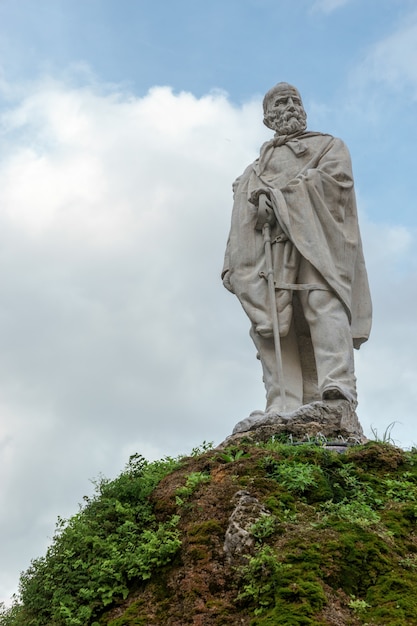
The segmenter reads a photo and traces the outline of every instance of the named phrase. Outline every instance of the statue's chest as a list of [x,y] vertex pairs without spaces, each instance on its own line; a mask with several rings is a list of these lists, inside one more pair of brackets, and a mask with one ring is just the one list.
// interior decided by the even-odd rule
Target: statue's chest
[[302,155],[297,157],[290,148],[286,146],[282,146],[272,150],[268,155],[268,152],[262,160],[261,158],[258,165],[261,178],[267,182],[272,186],[276,186],[281,187],[297,176],[302,170],[306,162],[308,162],[308,152]]

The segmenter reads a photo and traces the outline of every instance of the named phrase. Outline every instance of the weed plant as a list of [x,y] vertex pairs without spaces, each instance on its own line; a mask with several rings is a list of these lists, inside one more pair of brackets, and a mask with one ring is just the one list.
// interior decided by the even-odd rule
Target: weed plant
[[183,506],[188,498],[194,493],[199,486],[210,481],[211,479],[210,475],[206,472],[191,472],[187,477],[185,485],[177,488],[176,493],[176,502],[178,506]]

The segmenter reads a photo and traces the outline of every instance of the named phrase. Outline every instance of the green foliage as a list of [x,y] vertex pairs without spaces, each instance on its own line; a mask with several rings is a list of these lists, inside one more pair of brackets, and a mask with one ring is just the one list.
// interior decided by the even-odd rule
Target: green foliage
[[227,463],[238,461],[240,459],[248,458],[250,455],[244,452],[244,450],[231,447],[230,448],[226,448],[224,452],[219,455],[219,459]]
[[23,607],[18,603],[15,597],[12,607],[6,607],[4,603],[0,603],[0,622],[1,626],[25,626],[29,626],[25,620],[23,616]]
[[371,426],[371,431],[374,437],[374,441],[379,443],[395,445],[395,442],[392,437],[391,434],[396,422],[394,421],[389,424],[386,428],[384,432],[380,436],[377,429]]
[[272,536],[276,532],[278,524],[277,518],[273,515],[262,515],[250,528],[250,532],[257,542],[261,543]]
[[199,446],[193,448],[190,454],[190,456],[195,458],[213,449],[213,442],[202,441],[204,442]]
[[407,569],[417,570],[417,554],[415,553],[412,553],[408,554],[403,558],[399,560],[399,564],[403,567]]
[[271,437],[268,441],[257,443],[258,447],[278,454],[284,458],[290,458],[294,459],[298,457],[305,457],[309,456],[317,458],[321,458],[324,456],[329,456],[329,451],[324,447],[326,443],[326,438],[320,435],[316,437],[310,438],[306,441],[293,443],[289,437],[280,435]]
[[284,451],[288,449],[288,446],[291,442],[287,434],[280,434],[272,435],[266,442],[262,441],[256,443],[258,447],[266,450],[278,452],[279,451]]
[[412,467],[416,465],[417,465],[417,447],[413,446],[411,449],[406,451],[405,454],[406,459],[408,464]]
[[338,503],[328,502],[323,505],[323,509],[327,512],[329,516],[335,517],[353,524],[357,524],[360,526],[365,527],[378,524],[380,521],[380,517],[377,512],[373,510],[371,506],[360,500],[352,501],[344,500]]
[[243,582],[241,591],[238,596],[238,600],[251,604],[255,606],[254,614],[259,614],[265,609],[275,604],[275,596],[278,583],[286,566],[279,561],[274,551],[268,546],[263,546],[254,556],[250,558],[247,564],[241,568],[240,572]]
[[209,473],[203,472],[193,472],[188,475],[185,485],[176,489],[176,502],[178,506],[182,506],[185,502],[196,490],[200,485],[208,482],[212,479]]
[[360,615],[364,613],[370,606],[365,600],[356,598],[353,596],[349,603],[349,607],[352,609],[354,613]]
[[412,475],[408,472],[404,472],[401,480],[388,478],[384,480],[384,485],[387,489],[386,492],[386,496],[397,502],[402,502],[417,501],[417,487],[416,483],[409,480]]
[[[95,482],[96,494],[91,498],[85,498],[85,503],[78,513],[67,521],[59,518],[53,540],[44,557],[33,560],[28,570],[22,574],[20,581],[20,602],[14,609],[18,619],[11,624],[30,626],[87,626],[100,609],[119,599],[125,599],[129,592],[129,585],[132,580],[148,580],[155,569],[168,563],[180,548],[180,541],[177,528],[178,516],[161,523],[155,523],[149,496],[162,477],[178,466],[178,462],[170,458],[149,464],[141,455],[133,455],[123,473],[112,482],[102,478]],[[1,620],[2,626],[6,625],[7,621]]]
[[283,486],[290,491],[302,493],[308,488],[317,484],[318,476],[323,471],[316,466],[308,463],[303,463],[295,461],[279,462],[267,457],[265,462],[269,476],[275,479]]

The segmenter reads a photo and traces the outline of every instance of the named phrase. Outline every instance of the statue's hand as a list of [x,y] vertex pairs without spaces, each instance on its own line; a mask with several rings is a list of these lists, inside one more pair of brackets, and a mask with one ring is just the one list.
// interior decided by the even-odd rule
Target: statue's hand
[[230,272],[228,271],[226,271],[223,276],[223,284],[226,289],[232,293],[233,293],[233,290],[230,281]]
[[255,227],[258,230],[262,230],[264,225],[267,223],[271,226],[275,224],[276,220],[271,201],[270,200],[267,195],[263,193],[259,195],[258,202],[258,214],[257,221]]

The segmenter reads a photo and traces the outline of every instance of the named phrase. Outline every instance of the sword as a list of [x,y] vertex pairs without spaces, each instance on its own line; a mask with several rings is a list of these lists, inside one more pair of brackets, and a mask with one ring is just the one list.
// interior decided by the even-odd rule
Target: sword
[[280,388],[280,392],[283,410],[286,411],[286,398],[285,383],[283,369],[279,326],[275,288],[274,274],[272,257],[270,225],[267,221],[262,227],[262,231],[264,242],[266,275],[268,286],[269,301],[270,305],[272,326],[275,350],[276,363],[278,376],[278,384]]

